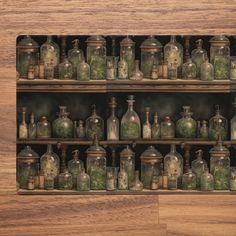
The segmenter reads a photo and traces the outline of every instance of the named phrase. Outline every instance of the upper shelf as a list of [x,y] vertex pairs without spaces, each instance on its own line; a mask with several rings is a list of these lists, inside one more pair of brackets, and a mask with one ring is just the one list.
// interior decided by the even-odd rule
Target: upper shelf
[[229,80],[213,81],[189,80],[166,80],[162,79],[156,80],[143,79],[142,81],[120,80],[109,81],[105,80],[97,81],[90,81],[64,80],[64,81],[56,79],[52,80],[42,80],[38,79],[34,80],[20,79],[17,82],[17,92],[54,92],[83,93],[98,93],[121,92],[158,92],[179,93],[177,92],[186,93],[229,93],[236,92],[236,81]]

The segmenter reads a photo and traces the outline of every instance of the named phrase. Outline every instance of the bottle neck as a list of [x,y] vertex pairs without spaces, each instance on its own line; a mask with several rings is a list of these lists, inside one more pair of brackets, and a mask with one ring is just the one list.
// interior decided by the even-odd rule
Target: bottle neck
[[34,116],[32,114],[30,118],[30,123],[33,124],[34,124]]
[[171,36],[171,37],[170,41],[173,42],[177,41],[176,40],[176,36]]
[[171,151],[170,149],[171,153],[175,153],[176,152],[176,148],[175,144],[171,144]]
[[49,144],[47,146],[47,153],[52,153],[52,146],[53,145]]
[[25,124],[26,124],[26,113],[24,112],[22,112],[22,123]]
[[50,43],[52,42],[52,36],[47,36],[47,42]]
[[154,123],[157,124],[158,122],[158,116],[154,116]]
[[115,114],[115,107],[112,107],[111,110],[111,116],[113,116],[114,118]]
[[149,123],[149,112],[146,112],[145,116],[146,114],[146,123]]
[[130,102],[129,100],[128,105],[128,109],[129,111],[133,111],[133,102]]

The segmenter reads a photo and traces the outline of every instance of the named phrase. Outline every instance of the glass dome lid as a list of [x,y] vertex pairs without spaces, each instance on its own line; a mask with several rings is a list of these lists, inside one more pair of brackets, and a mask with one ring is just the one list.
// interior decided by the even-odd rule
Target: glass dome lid
[[211,152],[209,152],[212,157],[222,157],[222,155],[228,157],[230,155],[230,151],[224,146],[223,147],[223,143],[220,134],[217,142],[217,144],[209,151]]
[[152,35],[150,36],[146,39],[143,42],[140,47],[142,49],[155,49],[157,50],[162,48],[163,47],[161,43]]
[[134,153],[129,146],[128,144],[126,147],[126,148],[123,149],[120,153],[120,157],[133,157],[134,155]]
[[29,35],[27,35],[18,43],[17,48],[20,49],[38,49],[39,47],[38,43],[32,39]]
[[28,161],[37,162],[39,159],[40,158],[38,154],[32,149],[31,148],[30,146],[26,146],[25,148],[18,153],[17,158],[18,159],[22,161],[25,161],[23,160]]
[[225,36],[221,35],[217,35],[217,36],[212,37],[209,42],[213,45],[229,45],[230,43],[229,39]]
[[104,148],[100,146],[99,145],[97,135],[95,135],[93,143],[94,144],[90,146],[86,151],[87,156],[90,157],[96,157],[100,156],[104,157],[106,156],[106,152]]
[[162,161],[163,157],[161,153],[160,152],[156,150],[154,146],[149,146],[141,155],[140,157],[142,161],[149,161],[147,160],[159,162]]
[[91,44],[96,44],[105,45],[106,43],[106,42],[105,38],[99,35],[93,35],[95,36],[91,36],[87,38],[86,43]]
[[119,43],[123,46],[132,46],[136,43],[128,36],[127,36]]

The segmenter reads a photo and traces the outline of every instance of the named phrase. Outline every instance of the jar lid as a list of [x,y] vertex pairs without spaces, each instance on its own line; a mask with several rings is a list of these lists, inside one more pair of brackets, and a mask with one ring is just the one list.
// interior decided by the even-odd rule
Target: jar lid
[[99,35],[95,35],[93,36],[89,36],[91,37],[87,38],[86,43],[91,44],[102,45],[106,45],[106,41],[105,38]]
[[120,43],[122,46],[132,46],[136,43],[128,36],[124,38]]
[[145,40],[143,42],[140,47],[142,49],[154,49],[158,50],[162,48],[163,47],[161,43],[153,36],[152,35],[150,36]]
[[158,161],[162,161],[163,157],[161,153],[160,152],[156,150],[154,146],[150,146],[141,154],[140,158],[145,161],[146,160],[150,160],[155,161],[153,160],[160,162]]
[[20,49],[38,49],[39,47],[38,43],[32,39],[29,35],[27,35],[18,43],[17,48]]
[[134,155],[135,154],[129,146],[128,144],[126,147],[126,148],[123,149],[120,153],[120,157],[133,157]]
[[18,160],[22,161],[33,162],[37,162],[39,160],[39,156],[33,149],[32,150],[30,146],[26,146],[25,148],[18,153],[17,158]]
[[212,157],[221,157],[223,156],[228,157],[230,155],[230,151],[224,146],[223,145],[222,139],[220,135],[219,136],[217,142],[217,144],[209,151],[211,152],[209,152]]
[[94,144],[90,146],[86,151],[87,157],[97,157],[97,155],[105,157],[106,156],[106,152],[104,148],[100,146],[99,145],[97,135],[95,135],[93,143]]
[[213,45],[229,45],[230,43],[229,39],[226,37],[222,35],[218,35],[213,37],[212,37],[209,42]]

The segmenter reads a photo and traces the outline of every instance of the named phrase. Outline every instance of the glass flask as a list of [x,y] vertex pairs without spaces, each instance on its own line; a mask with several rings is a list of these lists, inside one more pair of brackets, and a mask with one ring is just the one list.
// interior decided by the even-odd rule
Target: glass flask
[[165,45],[164,48],[164,60],[168,63],[168,67],[171,67],[171,64],[176,64],[178,72],[178,74],[181,74],[181,72],[183,61],[183,48],[181,44],[176,41],[176,37],[175,36],[171,36],[170,42]]
[[77,128],[76,129],[77,133],[76,131],[77,135],[77,138],[81,139],[85,139],[86,135],[84,124],[84,121],[83,120],[79,120],[79,123]]
[[87,61],[90,66],[90,75],[91,80],[104,80],[106,77],[106,40],[101,36],[100,36],[96,35],[98,36],[93,36],[89,37],[86,41],[87,45]]
[[168,176],[167,188],[170,190],[176,190],[178,187],[178,179],[176,174],[170,174],[172,175]]
[[73,154],[73,159],[68,162],[68,171],[71,173],[73,182],[73,188],[76,189],[77,183],[77,178],[79,175],[81,171],[84,166],[83,162],[80,160],[79,159],[79,150],[75,150],[71,153]]
[[73,72],[73,68],[72,65],[66,57],[63,62],[59,64],[59,79],[62,80],[68,80],[72,79]]
[[144,186],[144,188],[151,189],[151,187],[153,176],[161,176],[162,172],[162,167],[163,167],[162,163],[163,161],[163,157],[160,152],[157,151],[153,146],[149,146],[141,155],[140,157],[141,161],[141,180]]
[[202,126],[200,128],[199,134],[199,138],[204,139],[208,139],[209,135],[209,130],[207,126],[207,121],[203,120],[202,122]]
[[122,165],[124,164],[124,170],[128,176],[128,186],[130,187],[133,180],[134,180],[135,166],[135,154],[128,145],[120,152],[120,169],[122,169]]
[[183,112],[181,112],[182,118],[177,121],[176,124],[176,133],[178,138],[196,138],[197,132],[197,122],[192,118],[191,117],[193,113],[190,110],[190,106],[183,106]]
[[200,70],[200,76],[201,80],[205,81],[214,80],[214,69],[213,65],[209,62],[209,60],[207,56],[206,59],[201,65]]
[[106,190],[111,191],[112,191],[116,190],[117,186],[117,179],[115,167],[107,167],[106,178]]
[[82,60],[77,66],[77,80],[83,81],[90,80],[90,67],[88,63],[87,64],[83,58]]
[[183,190],[196,190],[196,188],[197,184],[196,186],[197,180],[196,175],[193,173],[191,169],[189,169],[182,177],[182,186]]
[[120,58],[125,60],[127,62],[128,66],[128,75],[130,78],[131,74],[135,68],[135,43],[128,35],[127,37],[123,39],[120,43]]
[[72,65],[72,69],[73,73],[72,74],[72,78],[75,79],[77,78],[77,67],[84,59],[84,54],[82,50],[80,49],[79,48],[79,41],[80,40],[76,39],[72,41],[73,45],[73,48],[68,51],[68,59],[69,61]]
[[178,68],[176,63],[171,63],[169,67],[168,65],[168,79],[173,80],[177,79],[178,77]]
[[54,178],[53,174],[51,173],[49,173],[45,175],[44,178],[44,188],[47,190],[53,190],[55,185]]
[[85,170],[83,166],[81,170],[81,171],[78,176],[77,179],[77,191],[89,191],[90,189],[90,179],[89,175],[85,173]]
[[209,173],[209,169],[206,164],[205,168],[204,166],[204,171],[200,178],[200,190],[203,191],[213,191],[214,189],[214,179],[212,175],[212,174]]
[[115,62],[115,57],[113,56],[107,56],[106,65],[106,79],[109,80],[115,80],[116,78],[116,73],[117,75],[116,71],[117,67],[115,64],[116,60]]
[[93,105],[92,106],[92,114],[91,116],[87,118],[86,123],[86,135],[87,139],[92,140],[93,140],[95,135],[96,135],[99,140],[103,140],[104,138],[104,123],[103,119],[99,116],[98,116],[96,112],[96,108],[95,104]]
[[106,188],[106,151],[100,146],[99,146],[97,137],[95,134],[93,145],[88,148],[86,152],[87,156],[87,173],[89,174],[90,178],[90,186],[91,190],[105,190]]
[[201,66],[205,61],[205,60],[207,57],[207,52],[206,50],[202,48],[203,42],[203,40],[202,39],[198,39],[196,42],[196,44],[197,48],[192,51],[191,54],[192,61],[196,66],[197,74],[196,72],[196,77],[199,78],[200,78],[200,72]]
[[135,103],[134,96],[135,95],[129,95],[127,99],[128,106],[128,110],[126,112],[123,116],[121,120],[121,139],[126,140],[139,139],[141,136],[141,128],[140,119],[137,113],[134,111],[133,107],[134,101]]
[[120,164],[121,168],[120,166],[120,171],[118,175],[118,189],[121,190],[128,190],[129,186],[128,179],[128,175],[125,169],[125,163],[123,160]]
[[118,79],[128,79],[128,64],[124,58],[124,52],[121,52],[121,57],[119,62],[118,63]]
[[30,116],[30,121],[29,126],[28,135],[30,139],[35,139],[36,137],[36,130],[37,132],[36,125],[34,119],[34,113],[32,112]]
[[111,97],[109,104],[109,106],[111,109],[111,115],[107,120],[107,140],[119,140],[119,120],[116,116],[115,114],[115,110],[117,106],[116,98],[115,97]]
[[37,123],[37,138],[50,138],[51,136],[51,125],[49,121],[48,121],[46,116],[42,116],[38,122]]
[[174,138],[175,136],[175,126],[170,117],[169,116],[165,116],[164,120],[161,122],[160,133],[161,138],[168,139]]
[[20,125],[19,126],[19,139],[27,139],[28,137],[28,126],[26,122],[26,107],[22,107],[22,121]]
[[151,108],[149,107],[145,107],[145,115],[146,119],[144,123],[143,124],[143,139],[151,139],[151,125],[149,120],[150,112]]
[[236,80],[236,57],[235,56],[231,56],[230,59],[231,63],[230,70],[230,79],[232,80]]
[[230,75],[230,42],[227,37],[220,35],[216,36],[214,36],[214,37],[210,39],[210,60],[214,67],[214,72],[215,80],[225,80],[229,79]]
[[37,65],[38,63],[38,59],[39,45],[28,35],[27,35],[17,44],[16,66],[19,77],[27,78],[28,70],[30,62],[34,65]]
[[230,122],[230,128],[231,136],[231,140],[236,140],[236,98],[234,98],[234,102],[232,103],[234,110],[234,115]]
[[50,144],[48,144],[46,153],[43,154],[40,159],[40,164],[41,172],[43,172],[46,180],[46,176],[48,176],[52,175],[54,179],[54,185],[57,186],[58,181],[58,177],[60,169],[60,160],[59,156],[55,153],[53,151],[52,145]]
[[229,159],[230,154],[229,150],[225,147],[224,147],[222,143],[221,136],[219,136],[217,143],[217,145],[212,148],[209,153],[210,153],[210,171],[214,178],[214,189],[217,190],[227,190],[229,189],[230,175],[230,157]]
[[73,123],[69,117],[68,119],[68,117],[70,113],[68,112],[67,111],[67,107],[65,106],[59,106],[60,111],[57,113],[58,117],[57,119],[53,121],[52,125],[53,135],[54,138],[72,138],[73,136]]
[[196,179],[197,183],[196,183],[197,188],[200,188],[200,182],[201,176],[203,173],[204,172],[204,168],[207,164],[206,162],[203,158],[203,151],[201,150],[197,150],[199,151],[196,151],[197,156],[195,160],[193,160],[191,164],[192,170],[192,172],[196,175]]
[[175,175],[177,175],[176,176],[178,180],[178,186],[182,185],[181,184],[182,177],[183,173],[183,158],[176,150],[176,146],[175,144],[171,144],[171,148],[169,153],[164,157],[164,172],[167,172],[168,174],[168,176]]
[[66,169],[62,172],[64,173],[59,174],[59,189],[62,190],[71,190],[73,186],[73,181],[72,174],[69,174],[71,173],[67,170],[69,169]]
[[133,191],[142,191],[143,189],[143,185],[139,178],[139,171],[136,170],[135,173],[135,177],[131,185],[130,190]]
[[186,63],[183,64],[182,71],[182,78],[186,80],[189,79],[196,79],[197,75],[197,68],[195,64],[193,62],[191,58],[189,59],[188,59]]
[[235,167],[231,167],[230,182],[230,190],[232,191],[236,191],[236,167],[234,166]]
[[27,146],[17,154],[17,183],[20,189],[21,188],[26,189],[28,188],[28,184],[29,176],[30,174],[34,176],[39,170],[38,171],[39,164],[38,166],[39,161],[39,157],[37,153],[33,150],[32,150],[30,146]]
[[209,136],[210,140],[217,140],[219,135],[220,135],[223,140],[226,140],[228,136],[228,122],[226,118],[222,116],[220,112],[220,108],[219,105],[216,105],[216,112],[215,116],[212,117],[209,121]]
[[151,35],[142,43],[140,47],[141,49],[141,70],[144,76],[144,77],[151,78],[153,65],[156,64],[156,65],[160,65],[162,60],[162,49],[163,47],[161,43],[152,35]]
[[143,78],[143,73],[140,71],[139,66],[139,60],[135,60],[135,68],[131,74],[130,76],[130,80],[142,80]]
[[154,114],[154,121],[151,127],[151,138],[155,140],[155,139],[159,139],[160,137],[160,125],[158,121],[158,114],[156,111]]

